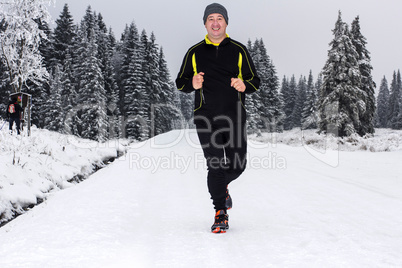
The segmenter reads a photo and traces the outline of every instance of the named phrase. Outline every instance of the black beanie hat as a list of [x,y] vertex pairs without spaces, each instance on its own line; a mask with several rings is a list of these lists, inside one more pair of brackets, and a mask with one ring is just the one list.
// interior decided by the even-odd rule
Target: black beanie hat
[[204,24],[206,23],[207,17],[211,14],[217,13],[222,15],[224,18],[226,22],[227,25],[228,23],[228,16],[226,8],[220,4],[216,3],[215,3],[208,5],[205,10],[203,18]]

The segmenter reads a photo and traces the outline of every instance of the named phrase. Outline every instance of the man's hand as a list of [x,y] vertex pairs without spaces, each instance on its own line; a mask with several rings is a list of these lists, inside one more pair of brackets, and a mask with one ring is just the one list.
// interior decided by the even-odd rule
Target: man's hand
[[236,90],[240,92],[244,92],[246,88],[245,84],[244,83],[241,79],[237,78],[232,78],[231,81],[231,87],[235,88]]
[[202,88],[203,83],[204,79],[204,77],[203,79],[204,73],[202,72],[198,73],[197,75],[193,76],[192,83],[194,89],[198,90],[198,89]]

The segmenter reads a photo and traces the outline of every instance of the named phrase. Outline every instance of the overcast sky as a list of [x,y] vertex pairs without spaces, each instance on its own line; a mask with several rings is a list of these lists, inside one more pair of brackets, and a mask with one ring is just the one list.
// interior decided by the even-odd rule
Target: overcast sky
[[[325,63],[330,42],[333,38],[332,32],[340,9],[343,21],[351,24],[355,17],[359,15],[362,34],[366,37],[368,42],[367,47],[371,54],[373,70],[373,76],[378,87],[384,74],[390,84],[393,71],[402,68],[402,0],[396,0],[219,0],[218,2],[225,6],[228,11],[229,23],[227,30],[230,37],[245,44],[250,39],[262,38],[267,48],[268,53],[274,63],[280,79],[285,75],[289,77],[294,74],[298,80],[301,74],[307,76],[311,69],[315,80]],[[172,79],[175,79],[185,53],[189,47],[203,39],[206,33],[202,19],[205,6],[215,1],[207,0],[192,1],[188,0],[140,0],[56,0],[56,5],[49,8],[54,20],[58,18],[66,2],[75,21],[79,22],[85,14],[86,8],[90,5],[92,10],[102,14],[105,22],[114,32],[118,40],[125,26],[134,21],[140,32],[144,28],[149,36],[152,31],[155,35],[157,43],[162,46],[169,66]]]

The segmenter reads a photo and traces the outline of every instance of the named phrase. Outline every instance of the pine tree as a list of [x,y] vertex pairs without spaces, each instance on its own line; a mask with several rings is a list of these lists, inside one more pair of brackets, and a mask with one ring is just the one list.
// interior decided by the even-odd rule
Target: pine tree
[[391,91],[389,100],[389,104],[388,127],[392,128],[393,129],[402,129],[401,125],[402,123],[399,119],[401,112],[401,106],[402,84],[400,71],[398,69],[398,73],[394,72],[393,77],[393,79],[391,83]]
[[145,46],[143,45],[148,43],[144,31],[140,40],[137,28],[133,22],[131,25],[124,30],[121,51],[123,57],[121,67],[121,84],[122,84],[120,96],[124,98],[122,109],[124,120],[124,137],[142,140],[146,139],[149,135],[149,118],[147,118],[149,109],[149,95],[146,89],[145,84],[146,79],[143,72],[145,51]]
[[150,108],[150,92],[147,88],[151,80],[150,78],[150,74],[146,72],[147,70],[147,63],[145,59],[149,44],[148,41],[148,37],[145,30],[143,30],[140,36],[137,48],[135,51],[135,57],[134,64],[138,67],[134,73],[135,79],[136,81],[133,94],[134,98],[132,103],[134,110],[135,120],[131,123],[132,129],[132,134],[128,135],[138,140],[144,140],[149,138],[150,132],[149,134],[150,120],[149,116]]
[[116,70],[114,69],[113,58],[115,53],[116,45],[116,40],[112,31],[112,29],[109,29],[107,40],[107,48],[105,52],[104,63],[105,64],[104,73],[105,87],[106,97],[107,115],[109,127],[108,136],[110,138],[118,138],[120,135],[120,123],[119,118],[121,114],[119,107],[119,90],[118,85],[116,79]]
[[190,128],[194,128],[193,123],[192,116],[193,118],[194,101],[194,97],[191,96],[194,94],[179,94],[180,105],[180,109],[184,119],[183,118],[182,125],[188,125],[189,127]]
[[256,39],[253,46],[250,40],[247,45],[248,50],[252,59],[261,82],[258,92],[247,96],[247,100],[246,107],[248,115],[248,130],[251,132],[256,132],[260,133],[262,131],[275,132],[279,132],[283,131],[283,104],[279,90],[279,80],[276,73],[276,70],[268,54],[264,43],[262,39]]
[[62,85],[61,88],[61,104],[63,111],[64,120],[63,133],[69,134],[77,132],[73,130],[75,126],[71,123],[74,116],[77,96],[75,79],[73,67],[73,62],[69,48],[65,56],[63,69],[61,75],[60,81]]
[[317,92],[317,98],[319,98],[319,94],[321,90],[323,80],[322,82],[322,73],[320,73],[315,84],[315,88]]
[[[49,110],[47,106],[48,100],[52,98],[52,90],[49,84],[52,84],[51,77],[49,77],[48,81],[39,81],[35,83],[28,81],[27,84],[28,86],[26,91],[30,94],[32,98],[31,115],[31,123],[41,128],[46,127],[45,119]],[[41,21],[41,18],[34,21],[36,21],[40,30],[42,30],[46,37],[40,37],[40,44],[38,48],[41,56],[43,65],[50,71],[51,63],[53,59],[53,45],[52,34],[46,22]]]
[[259,89],[261,97],[260,103],[258,103],[262,124],[260,129],[264,129],[270,132],[283,132],[283,120],[284,116],[283,109],[283,102],[279,93],[279,78],[277,77],[276,70],[273,64],[268,55],[264,44],[262,39],[260,39],[258,44],[260,55],[259,61],[257,72],[261,80],[261,85]]
[[[157,134],[169,131],[173,129],[180,128],[182,127],[181,120],[183,120],[180,108],[180,104],[179,93],[170,77],[170,75],[164,55],[162,47],[161,47],[158,54],[159,62],[159,68],[158,77],[159,83],[161,87],[161,96],[159,110],[159,115],[161,118],[161,124],[162,126],[160,130],[162,132],[155,132]],[[189,95],[187,94],[180,94],[183,95]]]
[[93,16],[95,19],[96,27],[94,27],[96,39],[96,42],[98,50],[98,57],[100,61],[100,67],[103,75],[105,76],[106,74],[106,70],[108,63],[109,60],[110,62],[109,47],[109,40],[108,31],[101,14],[96,14],[96,12],[94,12]]
[[76,34],[76,28],[74,24],[73,18],[69,10],[68,4],[65,4],[61,13],[59,17],[56,21],[56,26],[53,33],[53,61],[52,65],[61,64],[59,65],[64,66],[64,61],[65,61],[68,48],[72,45],[72,41]]
[[399,94],[399,99],[398,97],[396,103],[399,102],[399,109],[396,121],[395,128],[398,129],[402,129],[402,82],[400,70],[398,70],[397,75],[397,86]]
[[114,114],[117,118],[116,117],[117,122],[116,123],[118,127],[118,133],[119,137],[125,137],[124,116],[125,118],[124,111],[124,99],[123,80],[123,70],[122,72],[123,64],[123,58],[126,56],[123,52],[123,40],[125,40],[124,33],[128,30],[128,26],[126,26],[125,30],[124,30],[120,41],[115,40],[114,37],[109,37],[111,45],[113,43],[113,51],[112,55],[111,62],[114,72],[114,76],[116,84],[117,107]]
[[146,45],[144,63],[144,74],[146,74],[147,80],[145,81],[145,85],[149,94],[150,107],[149,108],[147,118],[149,119],[150,133],[150,137],[163,133],[165,129],[165,122],[162,115],[161,110],[160,104],[165,101],[167,92],[163,92],[159,78],[159,50],[155,42],[155,37],[154,33],[151,33],[150,41],[145,44]]
[[402,81],[400,72],[398,69],[397,82],[397,86],[399,90],[399,110],[398,115],[396,121],[395,128],[398,129],[402,129]]
[[[6,111],[9,100],[9,95],[11,94],[12,90],[11,85],[10,85],[6,71],[6,67],[2,61],[0,59],[0,118],[5,119],[6,119]],[[1,30],[1,25],[0,27],[0,32]]]
[[360,129],[358,129],[358,133],[362,136],[368,133],[374,133],[374,119],[376,107],[375,106],[375,88],[376,86],[373,80],[371,73],[372,70],[370,54],[366,47],[367,42],[365,37],[361,33],[360,28],[359,17],[356,17],[352,24],[351,31],[352,43],[355,47],[358,54],[359,69],[361,74],[361,82],[360,89],[364,92],[363,100],[365,104],[364,108],[360,115]]
[[[91,6],[89,5],[86,10],[83,18],[81,21],[80,30],[82,31],[81,34],[82,36],[86,36],[86,37],[90,42],[92,38],[97,38],[97,34],[99,30],[99,27],[97,21],[97,17],[96,12],[93,12]],[[92,34],[92,31],[96,32],[94,33],[96,34]]]
[[117,46],[117,50],[116,55],[114,59],[114,65],[117,72],[117,79],[120,90],[119,95],[120,100],[119,105],[121,113],[121,137],[126,137],[132,130],[127,128],[127,124],[128,118],[135,118],[133,113],[131,104],[134,100],[133,92],[135,87],[135,78],[134,74],[136,70],[136,66],[133,62],[135,58],[135,51],[138,46],[138,31],[136,26],[133,21],[130,25],[126,27],[122,35],[121,44]]
[[113,33],[111,29],[108,31],[105,23],[104,23],[102,15],[94,12],[93,16],[94,16],[97,27],[95,27],[96,33],[96,43],[98,48],[98,52],[99,66],[101,70],[102,76],[104,80],[104,88],[106,96],[106,108],[107,118],[109,129],[108,128],[107,138],[117,138],[119,135],[119,116],[120,114],[118,104],[118,92],[117,83],[115,77],[115,72],[114,67],[112,62],[113,58],[114,51],[116,44],[115,38]]
[[[98,48],[96,42],[96,37],[95,32],[96,24],[86,24],[86,20],[88,17],[88,12],[81,24],[81,28],[78,35],[81,41],[78,51],[78,55],[81,60],[76,66],[76,77],[79,82],[77,92],[78,96],[77,101],[77,115],[80,128],[77,133],[82,137],[99,141],[105,141],[107,136],[108,124],[106,118],[106,99],[104,85],[104,81],[100,66],[101,64],[98,58]],[[87,32],[90,27],[95,27],[89,30],[90,34],[87,37]]]
[[285,77],[283,78],[281,92],[284,102],[284,108],[283,108],[285,116],[284,123],[284,128],[285,130],[289,130],[293,128],[294,127],[293,116],[292,118],[294,107],[295,107],[297,88],[296,80],[294,75],[293,74],[290,80],[290,81]]
[[304,106],[306,101],[307,95],[307,82],[305,77],[301,76],[298,83],[297,87],[297,91],[295,104],[293,109],[292,116],[293,126],[296,127],[301,127],[302,122],[302,114]]
[[[261,100],[261,96],[260,91],[247,96],[246,108],[247,112],[247,128],[249,132],[258,132],[262,125],[260,112]],[[261,69],[262,52],[259,45],[259,40],[257,39],[254,43],[254,45],[251,44],[251,41],[248,42],[248,49],[250,56],[252,59],[258,74]]]
[[52,33],[47,22],[40,19],[36,19],[35,21],[36,21],[40,30],[42,30],[45,35],[45,37],[40,36],[40,39],[39,50],[42,57],[42,61],[44,66],[48,69],[50,69],[52,60],[53,58],[53,50],[54,44],[53,46],[54,41],[52,37]]
[[381,128],[387,128],[388,126],[389,105],[390,96],[387,79],[384,76],[381,82],[381,84],[377,100],[377,126]]
[[64,118],[63,113],[63,109],[61,103],[61,95],[63,84],[62,86],[61,77],[62,75],[58,65],[56,66],[54,71],[51,75],[50,80],[50,88],[52,89],[52,93],[51,97],[47,99],[45,104],[48,110],[47,115],[43,115],[45,124],[45,128],[52,131],[60,131],[64,128],[63,121]]
[[365,92],[360,89],[361,83],[361,77],[358,60],[359,56],[352,42],[347,24],[342,21],[341,16],[341,12],[339,12],[338,19],[333,30],[334,38],[330,43],[331,47],[328,53],[328,58],[323,70],[323,82],[321,90],[319,111],[320,115],[319,128],[321,132],[331,133],[342,137],[351,135],[361,128],[360,116],[365,109],[365,104],[363,98]]
[[313,79],[312,71],[310,70],[309,76],[307,84],[306,100],[303,109],[301,122],[302,126],[302,129],[313,129],[317,127],[317,106],[318,98],[317,89],[314,84]]

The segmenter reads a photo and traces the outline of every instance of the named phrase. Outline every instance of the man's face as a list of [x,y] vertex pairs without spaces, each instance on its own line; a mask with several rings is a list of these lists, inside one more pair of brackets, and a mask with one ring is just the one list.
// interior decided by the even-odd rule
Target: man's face
[[210,14],[207,18],[205,25],[208,35],[209,39],[213,42],[216,43],[221,42],[225,37],[226,39],[226,30],[227,24],[224,18],[221,14],[215,13],[214,14]]

